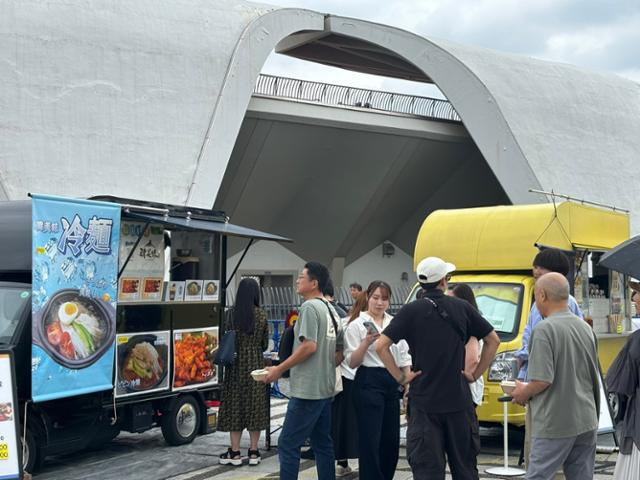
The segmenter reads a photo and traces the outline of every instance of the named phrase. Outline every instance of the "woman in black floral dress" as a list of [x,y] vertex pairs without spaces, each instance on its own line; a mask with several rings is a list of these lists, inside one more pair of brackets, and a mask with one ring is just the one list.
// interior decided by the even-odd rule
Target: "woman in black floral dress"
[[254,381],[249,372],[265,367],[263,353],[268,347],[268,327],[266,313],[259,307],[260,293],[259,286],[255,280],[246,278],[239,283],[235,307],[226,315],[225,330],[235,329],[237,333],[237,357],[233,365],[224,370],[221,407],[219,413],[218,430],[230,432],[231,447],[220,458],[219,463],[237,466],[242,465],[242,456],[240,452],[240,442],[243,429],[248,430],[250,436],[249,465],[258,465],[261,459],[258,446],[261,430],[265,430],[269,426],[268,405],[269,398],[263,382]]

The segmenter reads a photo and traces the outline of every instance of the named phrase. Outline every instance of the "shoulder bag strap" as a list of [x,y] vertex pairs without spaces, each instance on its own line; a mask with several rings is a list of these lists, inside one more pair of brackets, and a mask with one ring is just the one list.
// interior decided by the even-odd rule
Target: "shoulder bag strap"
[[324,303],[326,306],[330,314],[336,335],[337,337],[338,333],[338,325],[331,308],[326,300],[320,297],[317,297],[317,299]]
[[447,324],[457,333],[463,343],[466,344],[467,339],[465,334],[461,327],[458,323],[451,319],[450,315],[436,302],[432,299],[428,297],[423,297],[423,299],[428,301],[437,313],[444,321]]

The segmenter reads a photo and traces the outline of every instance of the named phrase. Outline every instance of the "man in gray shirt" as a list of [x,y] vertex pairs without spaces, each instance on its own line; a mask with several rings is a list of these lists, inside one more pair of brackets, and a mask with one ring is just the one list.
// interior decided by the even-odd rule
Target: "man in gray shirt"
[[530,458],[526,478],[530,480],[552,480],[561,466],[568,480],[588,479],[593,477],[600,396],[598,360],[593,332],[587,323],[568,310],[569,284],[565,277],[557,273],[548,273],[538,278],[535,288],[536,306],[545,319],[533,329],[530,346],[529,357],[528,383],[518,382],[512,394],[513,401],[522,405],[529,402],[532,413],[532,438]]
[[324,299],[322,294],[329,280],[329,273],[326,267],[316,262],[308,262],[299,275],[297,281],[297,291],[305,300],[299,311],[299,317],[294,326],[294,344],[291,356],[278,366],[267,368],[268,374],[264,381],[269,384],[281,377],[283,372],[290,369],[290,398],[278,446],[281,480],[294,480],[298,478],[301,446],[309,437],[315,456],[319,480],[335,480],[335,469],[333,445],[331,434],[331,403],[335,392],[336,376],[336,366],[342,362],[342,333],[338,322],[339,318],[332,306]]

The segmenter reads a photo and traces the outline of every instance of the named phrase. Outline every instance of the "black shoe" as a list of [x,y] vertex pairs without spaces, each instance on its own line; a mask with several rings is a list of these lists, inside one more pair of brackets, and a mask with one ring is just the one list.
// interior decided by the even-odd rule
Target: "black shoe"
[[253,450],[249,449],[248,452],[249,464],[250,466],[254,466],[258,465],[261,461],[261,456],[259,450]]
[[310,448],[306,450],[301,452],[301,459],[309,460],[313,460],[315,459],[315,455],[312,449],[313,448]]
[[219,456],[219,464],[224,465],[242,466],[242,457],[240,451],[234,451],[229,447],[227,451]]

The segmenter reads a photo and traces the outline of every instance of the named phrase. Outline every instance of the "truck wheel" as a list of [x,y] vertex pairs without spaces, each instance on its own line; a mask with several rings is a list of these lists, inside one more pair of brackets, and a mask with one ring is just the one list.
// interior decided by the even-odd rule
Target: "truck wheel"
[[34,436],[30,429],[27,429],[26,434],[25,445],[23,451],[23,470],[30,473],[36,473],[41,467],[43,459],[41,444],[36,436]]
[[170,445],[180,445],[192,442],[198,432],[201,419],[201,415],[199,403],[192,395],[182,395],[174,404],[172,408],[163,414],[161,422],[161,429],[166,442]]
[[624,398],[613,391],[608,394],[608,401],[611,408],[612,416],[612,421],[614,426],[618,423],[623,420],[625,411],[626,403]]

